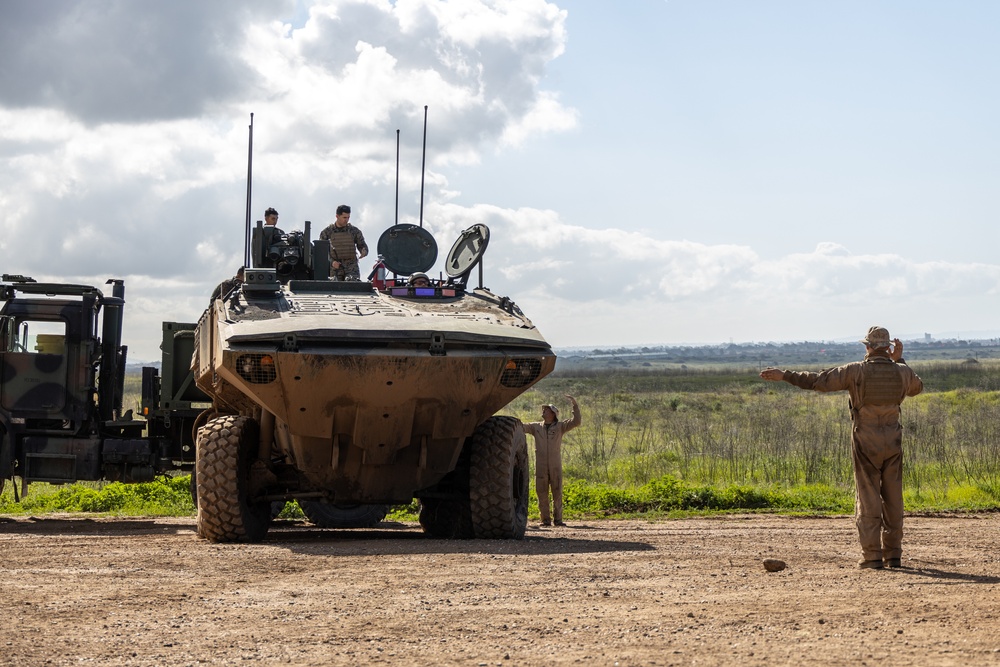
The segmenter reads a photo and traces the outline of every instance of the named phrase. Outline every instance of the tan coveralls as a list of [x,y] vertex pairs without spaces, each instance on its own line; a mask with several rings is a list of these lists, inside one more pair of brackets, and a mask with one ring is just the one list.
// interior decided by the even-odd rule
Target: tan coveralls
[[[852,452],[856,491],[856,508],[855,517],[864,560],[876,561],[900,558],[903,529],[902,462],[902,427],[899,420],[901,403],[905,397],[918,395],[923,389],[922,381],[903,361],[893,362],[885,351],[877,350],[867,355],[864,360],[817,373],[785,371],[782,380],[801,388],[824,392],[848,390],[852,421]],[[886,390],[878,390],[866,385],[865,364],[892,364],[900,376],[891,393],[898,391],[898,396],[885,397]],[[880,399],[874,398],[877,393],[884,394]]]
[[549,493],[551,489],[554,518],[555,522],[561,522],[563,517],[561,446],[563,434],[581,425],[581,414],[578,404],[573,404],[573,418],[547,424],[543,422],[532,422],[523,424],[525,434],[535,436],[536,470],[535,481],[541,519],[544,523],[550,520]]

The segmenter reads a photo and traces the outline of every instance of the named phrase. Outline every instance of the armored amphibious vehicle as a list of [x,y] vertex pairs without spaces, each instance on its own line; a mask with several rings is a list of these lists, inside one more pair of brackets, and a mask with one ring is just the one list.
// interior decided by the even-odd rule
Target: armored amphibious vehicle
[[[529,478],[526,439],[518,419],[494,414],[554,369],[555,355],[547,342],[511,299],[495,295],[482,285],[482,258],[490,240],[488,227],[476,224],[463,232],[445,258],[445,276],[423,288],[409,285],[404,277],[428,271],[437,260],[437,243],[424,227],[400,223],[383,232],[378,242],[379,262],[369,281],[329,281],[329,242],[311,239],[310,222],[302,233],[282,234],[257,223],[250,245],[252,260],[243,284],[213,300],[197,324],[192,365],[197,386],[213,399],[213,411],[199,432],[197,454],[198,533],[212,541],[257,541],[267,533],[273,502],[296,499],[306,508],[366,508],[419,501],[423,530],[435,537],[521,539],[526,529]],[[478,286],[468,279],[478,266]]]

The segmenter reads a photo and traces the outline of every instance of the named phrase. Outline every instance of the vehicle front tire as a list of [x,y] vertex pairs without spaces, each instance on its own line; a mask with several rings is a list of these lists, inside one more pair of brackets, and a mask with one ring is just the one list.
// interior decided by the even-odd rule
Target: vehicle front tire
[[211,419],[200,431],[197,447],[197,495],[198,499],[197,530],[199,536],[214,542],[259,542],[266,535],[271,519],[271,502],[252,502],[249,496],[250,468],[258,448],[259,427],[256,421],[243,416],[229,415]]
[[529,484],[528,456],[526,439],[521,422],[516,418],[504,416],[493,416],[477,428],[471,439],[471,451],[469,477],[469,493],[472,524],[475,537],[493,539],[524,539],[527,523]]

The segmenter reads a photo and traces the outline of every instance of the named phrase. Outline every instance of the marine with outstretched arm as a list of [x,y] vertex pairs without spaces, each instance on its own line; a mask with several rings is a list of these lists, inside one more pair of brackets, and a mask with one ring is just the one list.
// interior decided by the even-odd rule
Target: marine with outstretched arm
[[759,373],[763,380],[787,382],[799,388],[821,392],[848,391],[852,425],[852,456],[856,488],[856,504],[855,519],[863,556],[858,565],[863,568],[901,567],[903,524],[902,465],[902,426],[900,422],[900,406],[905,397],[918,395],[923,389],[922,381],[903,359],[903,344],[898,338],[891,341],[887,329],[873,325],[861,341],[866,347],[866,354],[863,360],[820,372],[797,372],[769,367]]

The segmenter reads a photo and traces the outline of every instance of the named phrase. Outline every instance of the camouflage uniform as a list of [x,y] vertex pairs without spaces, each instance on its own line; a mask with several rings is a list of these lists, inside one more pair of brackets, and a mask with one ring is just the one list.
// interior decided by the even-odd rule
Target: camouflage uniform
[[549,493],[551,488],[554,518],[557,524],[563,521],[561,446],[563,434],[581,425],[581,413],[578,405],[573,403],[573,418],[547,424],[543,422],[532,422],[523,424],[525,434],[535,436],[536,470],[535,481],[541,519],[545,524],[550,521],[549,502]]
[[856,490],[856,520],[864,561],[871,563],[900,559],[903,530],[902,464],[902,427],[899,420],[901,403],[905,397],[918,395],[923,389],[922,381],[903,361],[893,362],[887,350],[871,350],[864,360],[817,373],[784,371],[782,379],[800,388],[824,392],[845,390],[849,392],[852,428],[852,453]]
[[210,297],[210,304],[214,302],[216,299],[223,298],[231,292],[238,286],[242,285],[242,281],[237,277],[232,277],[234,278],[224,280],[214,289],[212,294]]
[[[319,238],[330,242],[331,280],[360,280],[360,272],[357,255],[355,248],[363,254],[368,254],[368,248],[361,230],[349,223],[343,227],[339,227],[333,222],[320,233]],[[332,264],[333,260],[341,263],[340,268],[333,268]]]

